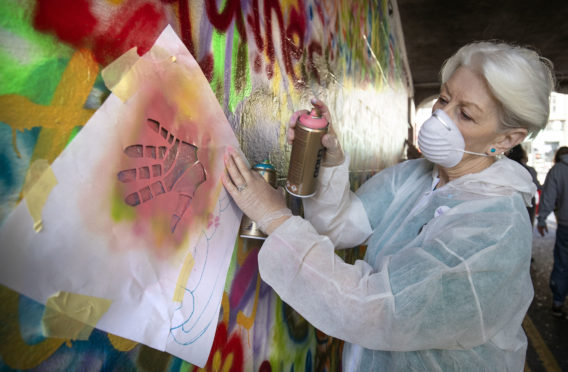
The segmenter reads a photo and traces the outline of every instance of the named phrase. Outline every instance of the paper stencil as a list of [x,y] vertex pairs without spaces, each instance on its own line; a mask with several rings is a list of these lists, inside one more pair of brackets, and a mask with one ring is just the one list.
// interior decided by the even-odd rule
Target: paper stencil
[[102,74],[113,93],[51,166],[57,182],[42,209],[43,230],[36,234],[33,221],[24,203],[20,203],[0,229],[0,283],[45,304],[48,298],[60,291],[110,300],[110,306],[95,326],[100,329],[166,351],[199,366],[206,363],[217,323],[223,289],[241,214],[222,187],[220,176],[224,169],[223,154],[227,146],[238,148],[238,143],[208,83],[196,62],[172,29],[168,25],[150,51],[140,58],[132,50],[113,63]]

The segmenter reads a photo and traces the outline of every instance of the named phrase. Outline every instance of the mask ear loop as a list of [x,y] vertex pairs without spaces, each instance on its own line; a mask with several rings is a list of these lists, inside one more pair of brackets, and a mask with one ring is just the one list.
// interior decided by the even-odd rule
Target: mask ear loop
[[496,154],[494,155],[490,155],[482,153],[473,152],[465,150],[455,150],[458,151],[462,151],[462,152],[470,154],[475,155],[481,156],[488,157],[496,156]]

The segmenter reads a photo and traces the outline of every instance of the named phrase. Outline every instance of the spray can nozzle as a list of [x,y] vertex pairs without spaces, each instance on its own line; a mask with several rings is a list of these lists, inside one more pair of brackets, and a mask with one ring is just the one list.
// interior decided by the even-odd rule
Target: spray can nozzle
[[310,116],[312,116],[314,118],[322,118],[322,113],[320,109],[318,107],[314,106],[313,105],[312,111],[311,109]]

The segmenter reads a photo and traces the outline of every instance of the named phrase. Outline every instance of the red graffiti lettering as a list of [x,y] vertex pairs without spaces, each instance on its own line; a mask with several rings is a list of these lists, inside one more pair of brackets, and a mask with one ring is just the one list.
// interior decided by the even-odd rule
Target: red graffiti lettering
[[54,32],[59,39],[76,47],[80,47],[84,46],[84,41],[93,31],[97,24],[97,20],[91,11],[87,0],[38,0],[36,5],[35,12],[34,25],[37,30],[45,32]]
[[[253,0],[250,11],[247,17],[247,21],[252,31],[256,45],[259,51],[264,51],[269,59],[265,69],[268,78],[271,79],[273,75],[276,55],[272,32],[272,27],[273,17],[275,17],[280,33],[281,50],[285,72],[290,75],[295,85],[300,82],[293,68],[293,60],[300,60],[304,47],[304,38],[306,27],[306,17],[295,8],[291,8],[287,25],[285,25],[284,16],[279,3],[274,1],[264,0],[263,6],[264,14],[265,38],[262,38],[260,13],[258,0]],[[256,55],[253,62],[253,70],[257,73],[262,72],[262,56]],[[300,0],[298,6],[300,9],[304,8],[302,0]],[[296,37],[298,41],[296,45],[295,41]]]
[[167,23],[163,9],[155,6],[154,4],[146,3],[138,8],[134,8],[129,15],[120,12],[110,20],[109,25],[120,25],[120,27],[108,27],[104,33],[95,38],[95,42],[93,50],[95,55],[101,63],[106,64],[112,61],[133,47],[138,47],[138,54],[142,55],[149,50]]
[[209,82],[212,80],[213,76],[214,61],[211,53],[209,53],[199,60],[192,40],[192,29],[191,18],[188,1],[186,0],[179,0],[178,7],[180,30],[182,41],[198,62],[202,71]]
[[205,6],[206,12],[210,22],[214,27],[220,31],[226,31],[234,18],[236,21],[236,27],[242,40],[246,42],[246,38],[247,40],[242,13],[240,0],[228,0],[223,11],[219,12],[217,8],[216,0],[205,0]]
[[53,32],[64,42],[68,43],[77,48],[84,47],[93,50],[96,60],[104,66],[133,47],[137,47],[140,54],[145,53],[152,45],[167,23],[162,3],[142,2],[135,0],[125,1],[113,15],[107,18],[97,18],[90,8],[88,0],[40,0],[36,3],[34,25],[39,30],[45,32]]
[[313,58],[314,54],[319,54],[321,57],[323,52],[321,45],[316,41],[312,41],[308,47],[308,70],[317,81],[319,84],[320,82],[320,77],[316,66]]

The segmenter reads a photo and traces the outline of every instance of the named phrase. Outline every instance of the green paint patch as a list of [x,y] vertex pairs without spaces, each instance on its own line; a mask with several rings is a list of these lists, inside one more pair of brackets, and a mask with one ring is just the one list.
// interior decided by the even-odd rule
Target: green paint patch
[[73,52],[72,48],[59,42],[54,36],[40,33],[35,30],[32,25],[33,9],[36,2],[4,0],[0,2],[0,34],[2,41],[0,48],[0,95],[11,94],[18,94],[26,97],[38,104],[49,104],[54,91]]
[[49,105],[63,73],[68,64],[69,59],[64,59],[58,58],[41,60],[36,63],[28,65],[21,65],[10,57],[5,50],[0,49],[0,95],[15,94],[23,96],[35,103],[43,105]]
[[315,355],[315,349],[316,345],[315,332],[312,326],[308,324],[309,330],[308,338],[301,342],[296,342],[290,337],[287,326],[283,310],[283,303],[279,296],[275,295],[275,314],[273,332],[273,342],[271,346],[271,353],[269,359],[271,366],[279,366],[278,370],[286,370],[301,371],[305,370],[307,354],[311,349],[311,355]]
[[239,237],[237,236],[234,247],[229,267],[227,274],[225,286],[224,290],[226,293],[230,293],[232,283],[235,275],[237,263],[237,257],[238,249]]
[[224,94],[224,80],[225,72],[224,65],[225,67],[226,49],[226,35],[215,30],[214,30],[212,34],[212,43],[214,64],[213,69],[213,76],[210,85],[216,96],[219,102],[223,102]]
[[[238,104],[251,94],[252,90],[252,86],[248,53],[248,46],[240,37],[238,32],[234,29],[232,40],[227,40],[227,34],[214,30],[212,34],[212,43],[214,63],[212,80],[210,85],[220,103],[228,102],[228,107],[230,111],[234,113]],[[228,74],[230,78],[230,87],[225,87],[225,78]],[[226,59],[231,57],[230,64],[230,69],[226,70]],[[231,47],[231,54],[226,54],[229,46]]]
[[[59,56],[67,54],[70,57],[73,52],[73,48],[62,43],[53,35],[41,33],[36,30],[32,24],[34,12],[35,1],[4,0],[0,2],[0,28],[2,28],[5,36],[12,34],[16,37],[11,40],[8,36],[7,40],[3,40],[2,48],[12,45],[19,48],[18,53],[32,52],[38,57],[46,57]],[[15,45],[10,42],[20,41],[20,45]],[[21,45],[22,40],[26,43]]]
[[231,79],[231,83],[229,101],[229,109],[233,114],[238,104],[251,94],[252,90],[252,86],[250,72],[250,68],[248,54],[248,46],[240,38],[236,31],[233,38],[232,56]]
[[111,202],[111,215],[112,219],[116,222],[123,221],[132,221],[136,218],[136,214],[134,208],[125,204],[123,198],[120,194],[119,190],[115,187],[113,191]]
[[78,126],[77,126],[72,129],[74,130],[72,130],[66,145],[67,147],[75,137],[78,134],[82,127]]
[[193,365],[185,361],[182,361],[179,371],[180,372],[189,372],[190,368],[193,369],[194,367]]

